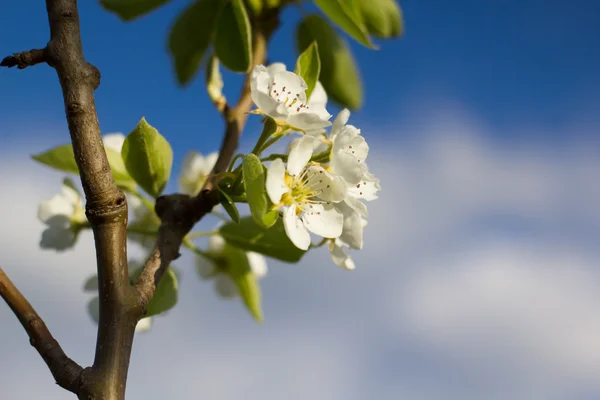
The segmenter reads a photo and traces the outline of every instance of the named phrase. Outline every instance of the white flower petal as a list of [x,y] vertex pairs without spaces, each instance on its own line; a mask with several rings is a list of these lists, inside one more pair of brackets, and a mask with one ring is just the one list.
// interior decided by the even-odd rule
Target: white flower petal
[[315,204],[311,204],[305,211],[302,216],[302,220],[306,228],[310,231],[320,236],[327,238],[336,238],[341,235],[343,227],[343,215],[331,205]]
[[342,247],[343,243],[336,239],[335,241],[330,241],[329,248],[333,262],[340,267],[347,270],[353,270],[356,268],[354,263],[350,256],[345,253]]
[[378,193],[381,189],[379,181],[375,176],[366,171],[361,181],[356,185],[349,187],[348,194],[353,197],[360,199],[364,199],[368,201],[374,200],[378,198]]
[[204,163],[202,172],[206,175],[208,176],[212,171],[218,159],[219,154],[218,152],[214,152],[209,154],[205,157],[205,161]]
[[363,225],[361,216],[343,202],[336,205],[342,213],[344,217],[342,233],[339,238],[350,247],[356,249],[361,249],[363,246]]
[[319,106],[324,109],[326,107],[328,100],[327,94],[323,86],[320,81],[317,81],[315,87],[312,92],[308,101],[307,105],[312,108]]
[[306,104],[306,92],[307,86],[303,78],[290,71],[281,71],[273,75],[272,88],[273,93],[276,93],[276,97],[281,103],[285,103],[287,98],[288,105],[295,100],[303,104]]
[[64,196],[65,200],[75,206],[79,205],[81,202],[81,197],[79,192],[73,188],[67,185],[63,184],[62,186],[61,193]]
[[282,72],[287,70],[286,65],[280,62],[275,62],[266,67],[266,71],[272,76],[276,75],[277,73]]
[[310,234],[300,219],[296,214],[296,205],[292,205],[285,210],[283,215],[283,219],[285,231],[292,243],[302,250],[307,250],[311,243]]
[[347,184],[339,177],[332,175],[322,167],[314,165],[308,168],[306,175],[306,185],[313,191],[318,193],[317,197],[325,201],[338,202],[344,200],[347,194]]
[[121,153],[125,137],[122,133],[113,133],[107,134],[103,136],[103,142],[105,147],[109,149],[113,150],[119,153]]
[[138,321],[137,325],[136,323],[135,333],[140,333],[149,331],[152,325],[152,317],[147,317]]
[[258,253],[252,252],[248,252],[246,253],[250,267],[253,273],[257,279],[261,279],[267,275],[268,266],[266,260],[264,256]]
[[360,215],[364,217],[368,217],[368,213],[367,206],[361,201],[357,198],[352,196],[353,195],[350,195],[345,198],[345,203]]
[[45,223],[55,216],[60,215],[67,216],[65,217],[70,218],[74,213],[75,209],[74,205],[70,202],[68,200],[63,194],[57,194],[47,200],[43,200],[39,202],[38,209],[38,217],[41,221]]
[[215,280],[215,288],[218,294],[222,297],[228,299],[237,297],[239,293],[238,289],[233,280],[227,275],[219,274]]
[[338,115],[334,121],[331,131],[331,140],[333,140],[342,129],[347,122],[348,122],[350,115],[350,111],[346,108],[345,108],[338,113]]
[[297,141],[291,150],[288,157],[287,166],[287,170],[290,175],[295,176],[299,174],[309,162],[312,156],[313,152],[315,138],[311,136],[307,136],[305,135]]
[[267,175],[265,184],[267,193],[270,199],[273,204],[278,204],[280,201],[283,194],[289,191],[289,189],[285,183],[285,167],[282,159],[278,158],[271,162],[267,170]]
[[290,114],[286,122],[293,127],[306,131],[318,130],[329,126],[332,124],[327,120],[332,116],[322,107],[314,107],[316,108],[311,107],[309,112],[307,111],[292,113],[298,110],[298,108],[292,109]]

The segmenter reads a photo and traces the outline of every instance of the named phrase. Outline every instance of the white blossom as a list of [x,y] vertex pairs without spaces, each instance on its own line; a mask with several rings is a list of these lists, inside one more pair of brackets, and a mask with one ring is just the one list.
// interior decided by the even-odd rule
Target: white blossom
[[105,147],[115,151],[121,153],[125,138],[125,136],[119,132],[114,133],[110,133],[103,136],[103,142]]
[[41,201],[38,206],[38,219],[48,227],[43,231],[40,244],[42,248],[49,248],[61,251],[71,247],[74,243],[81,225],[86,222],[85,212],[82,199],[79,193],[71,186],[64,181],[61,192],[46,200]]
[[280,158],[273,161],[267,170],[266,189],[270,199],[276,207],[283,210],[283,220],[286,234],[297,247],[303,250],[307,250],[311,243],[309,231],[326,238],[335,238],[341,236],[343,224],[343,215],[335,208],[333,203],[340,202],[346,197],[347,191],[345,183],[339,178],[325,170],[322,166],[309,163],[314,147],[314,138],[310,136],[304,136],[294,145],[289,154],[286,167]]
[[255,66],[251,78],[251,93],[252,99],[260,112],[269,116],[280,123],[289,125],[294,129],[304,132],[320,129],[332,125],[329,121],[332,115],[327,112],[322,94],[318,91],[316,99],[307,102],[306,92],[307,86],[303,78],[287,70],[283,63],[275,63],[267,67],[260,65]]
[[189,151],[183,161],[180,176],[180,192],[194,197],[200,190],[206,181],[212,170],[218,158],[218,153],[216,152],[211,153],[206,156],[194,151]]
[[[223,298],[235,298],[239,296],[239,291],[235,283],[231,277],[227,272],[228,265],[227,252],[227,245],[224,239],[219,235],[214,235],[209,238],[208,248],[206,251],[210,256],[216,258],[213,260],[200,257],[198,260],[197,267],[200,277],[206,280],[215,279],[215,291]],[[252,252],[245,252],[250,269],[257,279],[262,279],[267,275],[268,269],[266,259],[260,254]]]
[[141,333],[149,331],[152,325],[152,317],[147,317],[138,321],[138,322],[135,329],[135,333]]

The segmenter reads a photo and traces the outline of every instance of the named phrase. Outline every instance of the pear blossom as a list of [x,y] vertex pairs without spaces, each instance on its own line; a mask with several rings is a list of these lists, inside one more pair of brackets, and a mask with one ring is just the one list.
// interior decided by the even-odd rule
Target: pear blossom
[[190,151],[183,160],[180,176],[180,192],[186,194],[193,196],[198,193],[206,181],[218,159],[218,153],[216,152],[211,153],[206,156],[194,151]]
[[75,241],[82,224],[86,223],[85,211],[82,198],[75,188],[66,179],[63,183],[61,192],[46,200],[40,202],[38,208],[38,219],[48,227],[43,231],[40,246],[44,248],[54,249],[58,251],[64,250],[72,246]]
[[331,125],[330,116],[325,107],[326,97],[324,102],[322,93],[317,92],[317,97],[311,102],[307,101],[306,91],[308,87],[303,78],[293,72],[287,71],[285,65],[281,63],[274,63],[267,67],[260,65],[255,66],[251,78],[251,96],[260,113],[265,114],[282,124],[286,124],[299,131],[305,132],[324,128]]
[[[219,235],[214,235],[209,238],[207,253],[216,258],[213,260],[199,257],[197,266],[198,272],[201,278],[207,280],[215,278],[215,291],[224,299],[235,298],[239,296],[239,291],[235,283],[227,271],[229,261],[227,258],[227,245],[224,239]],[[252,252],[245,252],[251,270],[257,279],[261,279],[265,277],[268,269],[266,259],[260,254]]]
[[344,220],[344,226],[342,235],[338,238],[329,241],[328,246],[333,262],[340,267],[347,270],[354,270],[356,267],[354,262],[350,256],[345,251],[346,248],[357,249],[361,249],[363,245],[363,230],[367,223],[365,219],[358,217],[356,213],[355,213]]
[[333,203],[341,202],[346,197],[347,191],[346,184],[338,177],[330,173],[321,166],[309,163],[314,147],[314,138],[310,136],[304,136],[291,148],[286,167],[280,158],[274,159],[267,170],[266,190],[269,197],[275,206],[283,211],[283,221],[286,234],[297,247],[303,250],[307,250],[311,242],[309,231],[325,238],[335,238],[341,236],[343,224],[343,216]]

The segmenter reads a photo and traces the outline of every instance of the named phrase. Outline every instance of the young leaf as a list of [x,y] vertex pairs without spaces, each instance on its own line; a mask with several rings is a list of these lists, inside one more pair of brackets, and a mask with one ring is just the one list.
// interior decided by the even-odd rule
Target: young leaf
[[331,99],[343,106],[352,109],[360,108],[362,104],[362,85],[358,70],[353,57],[344,39],[339,36],[327,21],[318,15],[309,15],[297,27],[296,36],[298,51],[301,52],[308,48],[315,40],[318,44],[318,51],[321,64],[320,81]]
[[105,149],[113,177],[119,187],[124,188],[135,189],[136,185],[135,181],[133,179],[128,172],[126,168],[121,154],[114,150],[109,148],[105,148]]
[[99,321],[99,304],[100,306],[99,298],[100,297],[96,296],[89,301],[88,306],[88,311],[90,316],[94,322],[98,323]]
[[173,155],[171,147],[167,140],[153,127],[142,118],[135,128],[126,138],[123,145],[122,154],[123,160],[128,172],[145,191],[152,196],[157,197],[161,194],[168,181],[172,167]]
[[212,55],[209,60],[207,64],[206,74],[205,78],[206,88],[210,98],[212,102],[217,104],[221,102],[225,103],[225,99],[222,93],[222,91],[224,84],[221,74],[219,66],[219,61],[216,56]]
[[122,20],[129,21],[148,13],[162,6],[171,0],[101,0],[100,3],[105,9],[118,15]]
[[313,91],[319,78],[321,67],[321,63],[318,51],[318,46],[316,41],[314,41],[301,53],[296,62],[295,73],[304,79],[308,87],[306,91],[306,97],[309,98]]
[[32,155],[33,159],[52,168],[62,171],[70,173],[78,174],[78,168],[75,161],[73,149],[71,144],[66,144],[36,155]]
[[289,239],[286,234],[281,220],[278,220],[271,228],[266,228],[256,223],[252,217],[246,217],[241,219],[238,224],[231,222],[224,225],[219,229],[219,233],[226,241],[232,245],[247,251],[252,251],[287,262],[298,262],[306,252],[296,247]]
[[198,0],[193,3],[178,16],[169,34],[169,41],[168,46],[171,56],[177,79],[180,85],[184,85],[188,84],[198,71],[203,60],[205,54],[211,44],[216,26],[217,16],[223,3],[221,0]]
[[242,169],[244,181],[244,186],[246,193],[246,197],[252,216],[257,223],[269,228],[274,222],[273,218],[270,214],[265,221],[265,217],[268,211],[269,205],[265,190],[265,176],[262,163],[256,155],[250,153],[243,158]]
[[401,9],[395,0],[372,0],[368,2],[364,1],[358,1],[358,6],[363,20],[368,31],[375,36],[382,38],[400,37],[403,33],[403,22]]
[[246,252],[235,247],[231,246],[227,246],[227,256],[229,260],[229,268],[228,272],[235,283],[246,307],[258,322],[263,322],[263,315],[261,305],[261,291],[256,276],[252,273]]
[[88,278],[85,283],[83,290],[85,291],[94,292],[98,293],[98,276],[95,274]]
[[223,65],[232,71],[242,73],[246,72],[251,68],[252,40],[251,27],[245,6],[242,0],[230,0],[223,8],[219,16],[214,44],[216,54]]
[[352,0],[312,0],[321,10],[327,16],[337,25],[343,30],[360,43],[367,47],[375,49],[377,48],[371,41],[366,28],[362,21],[360,15],[355,8]]
[[172,268],[168,268],[161,280],[152,299],[148,305],[147,310],[146,317],[148,317],[166,312],[175,306],[178,300],[178,284],[177,277]]
[[226,193],[218,186],[220,194],[220,202],[232,220],[236,223],[238,223],[240,219],[239,213],[235,204],[227,193]]

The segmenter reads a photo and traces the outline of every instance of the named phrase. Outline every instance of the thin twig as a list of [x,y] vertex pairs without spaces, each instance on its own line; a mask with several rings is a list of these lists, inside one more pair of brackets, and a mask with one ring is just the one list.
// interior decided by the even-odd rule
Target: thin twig
[[0,295],[6,302],[20,321],[23,327],[29,336],[31,345],[36,349],[47,365],[51,372],[57,384],[69,391],[74,393],[78,393],[80,382],[80,378],[83,368],[67,356],[50,332],[42,319],[23,295],[15,286],[0,266]]

